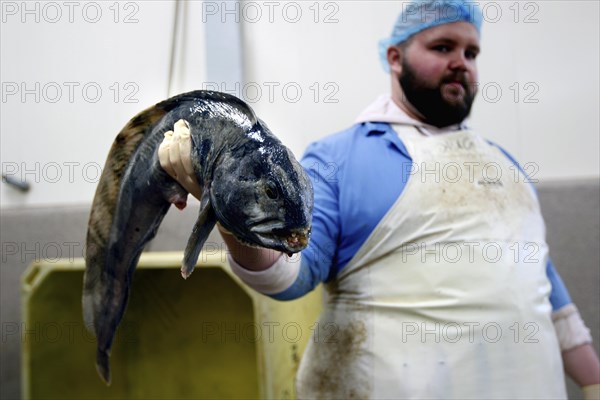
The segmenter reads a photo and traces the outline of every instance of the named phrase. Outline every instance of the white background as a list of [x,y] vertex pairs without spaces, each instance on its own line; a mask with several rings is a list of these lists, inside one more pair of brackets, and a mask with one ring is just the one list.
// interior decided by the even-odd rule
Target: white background
[[[121,127],[137,112],[173,94],[190,90],[215,87],[247,99],[256,112],[299,158],[309,142],[350,126],[359,112],[380,94],[388,91],[389,79],[379,65],[376,41],[388,35],[403,3],[398,1],[264,2],[246,1],[237,6],[232,2],[189,2],[183,6],[176,43],[175,64],[171,93],[167,92],[176,3],[156,1],[112,2],[2,2],[0,79],[2,84],[0,139],[2,172],[30,182],[32,189],[26,194],[0,183],[1,207],[45,206],[90,203],[110,145]],[[540,180],[599,177],[599,115],[599,1],[481,1],[485,19],[481,37],[482,53],[479,58],[480,92],[473,109],[471,126],[484,136],[506,148]],[[207,60],[205,39],[208,19],[225,24],[241,24],[243,82],[211,82],[206,65],[219,63],[219,55]],[[220,46],[223,55],[240,50],[224,42]]]

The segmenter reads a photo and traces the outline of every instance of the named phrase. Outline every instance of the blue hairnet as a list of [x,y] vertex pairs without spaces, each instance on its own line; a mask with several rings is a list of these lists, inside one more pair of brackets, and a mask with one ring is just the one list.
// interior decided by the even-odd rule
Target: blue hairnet
[[387,61],[387,49],[391,46],[399,44],[405,41],[415,34],[426,29],[440,25],[455,22],[468,22],[474,25],[480,35],[482,20],[482,14],[480,9],[476,3],[472,2],[466,2],[462,0],[415,0],[410,2],[402,2],[403,6],[402,11],[397,20],[394,26],[390,37],[383,39],[379,42],[379,53],[381,62],[384,69],[389,73],[389,65]]

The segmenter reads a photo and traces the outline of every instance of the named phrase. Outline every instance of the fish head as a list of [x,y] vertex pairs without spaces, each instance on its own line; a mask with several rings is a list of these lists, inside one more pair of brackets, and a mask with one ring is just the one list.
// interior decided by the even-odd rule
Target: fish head
[[313,188],[308,175],[290,151],[277,140],[250,150],[224,155],[214,170],[210,191],[212,206],[220,223],[243,243],[273,249],[289,254],[297,253],[307,246],[310,237],[313,202]]

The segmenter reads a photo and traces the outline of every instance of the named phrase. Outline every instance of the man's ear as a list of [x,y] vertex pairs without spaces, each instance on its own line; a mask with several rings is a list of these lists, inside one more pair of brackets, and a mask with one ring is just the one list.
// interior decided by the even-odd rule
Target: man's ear
[[390,67],[390,71],[395,73],[400,74],[402,67],[402,58],[403,56],[402,51],[399,46],[390,46],[387,50],[387,60]]

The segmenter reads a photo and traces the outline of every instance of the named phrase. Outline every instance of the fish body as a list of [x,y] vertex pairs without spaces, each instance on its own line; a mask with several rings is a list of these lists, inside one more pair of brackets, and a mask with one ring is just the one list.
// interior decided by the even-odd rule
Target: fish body
[[143,248],[155,235],[164,216],[172,204],[180,208],[185,207],[188,191],[161,167],[158,150],[165,136],[182,119],[189,129],[191,144],[190,158],[194,177],[200,189],[200,212],[185,249],[182,270],[184,278],[191,274],[203,244],[217,221],[243,242],[251,245],[270,248],[290,254],[304,249],[309,241],[313,200],[313,190],[307,175],[291,153],[243,101],[231,95],[208,91],[195,91],[170,98],[138,114],[120,132],[112,146],[96,191],[88,224],[86,260],[83,293],[83,309],[86,326],[97,336],[97,370],[106,383],[110,382],[109,355],[116,331],[124,313],[134,272]]

